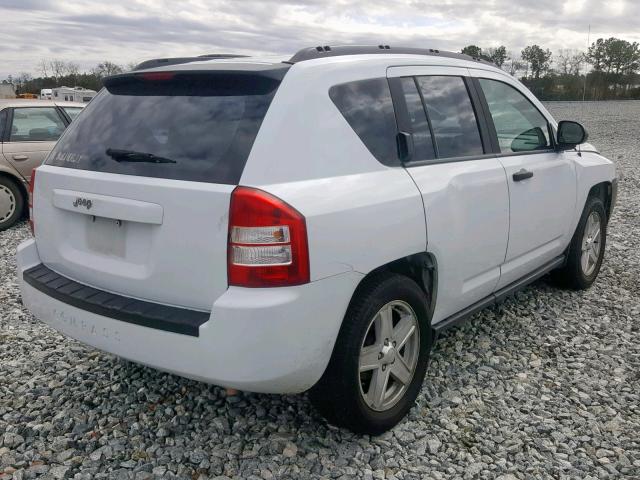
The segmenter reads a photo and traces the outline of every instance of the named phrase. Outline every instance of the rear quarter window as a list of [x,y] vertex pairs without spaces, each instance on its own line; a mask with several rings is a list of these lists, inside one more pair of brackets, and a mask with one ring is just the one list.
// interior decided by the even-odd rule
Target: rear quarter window
[[386,78],[375,78],[336,85],[330,88],[329,96],[348,123],[371,153],[377,160],[386,165],[399,165],[396,141],[397,130],[396,121],[390,89]]
[[138,78],[125,79],[103,89],[85,108],[82,115],[73,121],[48,158],[46,163],[50,165],[101,172],[181,180],[226,184],[238,184],[254,141],[280,80],[256,75],[224,73],[212,74],[183,74],[159,81],[149,81]]

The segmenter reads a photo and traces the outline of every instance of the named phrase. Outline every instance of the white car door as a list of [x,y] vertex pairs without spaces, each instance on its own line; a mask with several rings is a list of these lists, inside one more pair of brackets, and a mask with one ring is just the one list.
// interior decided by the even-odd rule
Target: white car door
[[559,256],[570,242],[572,220],[576,205],[576,176],[573,158],[576,152],[559,152],[554,149],[553,131],[550,120],[542,113],[544,109],[531,94],[523,90],[507,76],[481,70],[474,70],[480,95],[484,95],[490,116],[489,129],[495,129],[500,153],[498,157],[506,172],[510,198],[509,241],[498,289],[510,284]]
[[489,151],[487,126],[484,117],[476,114],[471,99],[475,94],[465,67],[393,67],[387,71],[394,98],[400,131],[411,152],[405,163],[406,168],[420,190],[423,198],[427,229],[427,248],[436,258],[438,275],[437,286],[437,299],[432,321],[435,324],[488,296],[494,291],[498,282],[507,247],[509,214],[509,199],[505,172],[499,160]]

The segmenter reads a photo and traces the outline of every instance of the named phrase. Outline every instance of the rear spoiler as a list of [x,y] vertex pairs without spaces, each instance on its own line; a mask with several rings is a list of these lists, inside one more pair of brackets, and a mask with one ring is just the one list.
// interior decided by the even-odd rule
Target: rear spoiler
[[181,64],[212,59],[219,59],[242,58],[248,57],[246,55],[230,54],[206,54],[201,56],[187,57],[157,58],[144,61],[140,63],[133,68],[133,71],[149,69],[150,68],[154,68]]
[[176,80],[186,80],[206,76],[232,76],[238,78],[260,77],[281,82],[291,65],[280,63],[269,64],[251,63],[224,63],[207,65],[207,68],[191,69],[180,66],[172,69],[166,68],[158,68],[143,70],[137,70],[105,77],[102,84],[107,88],[128,83],[133,83],[154,81],[158,82]]
[[278,87],[290,66],[285,64],[233,64],[227,63],[210,68],[197,70],[185,69],[154,69],[139,71],[134,71],[107,77],[103,80],[104,87],[112,93],[124,95],[189,95],[237,95],[241,90],[246,95],[262,95],[270,93]]

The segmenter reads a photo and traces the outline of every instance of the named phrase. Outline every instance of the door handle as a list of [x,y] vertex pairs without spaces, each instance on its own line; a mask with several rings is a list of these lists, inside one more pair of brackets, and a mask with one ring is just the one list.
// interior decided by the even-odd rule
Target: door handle
[[22,161],[27,160],[30,158],[26,155],[13,155],[13,159],[17,161]]
[[513,180],[516,182],[522,181],[526,179],[530,178],[534,175],[532,171],[529,171],[524,168],[513,174]]

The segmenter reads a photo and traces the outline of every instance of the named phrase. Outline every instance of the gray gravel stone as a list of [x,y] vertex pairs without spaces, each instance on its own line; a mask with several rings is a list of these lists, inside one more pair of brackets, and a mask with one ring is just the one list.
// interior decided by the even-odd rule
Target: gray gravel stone
[[609,102],[605,103],[549,103],[557,119],[578,119],[586,125],[592,142],[617,164],[620,180],[619,202],[610,224],[607,253],[599,279],[591,289],[583,292],[561,291],[541,280],[501,305],[476,314],[468,324],[447,333],[435,348],[420,397],[406,420],[392,432],[376,438],[363,437],[327,425],[310,406],[304,396],[242,394],[227,398],[221,389],[146,368],[85,347],[36,321],[22,306],[15,276],[15,247],[29,235],[26,222],[0,234],[0,478],[16,480],[31,478],[116,479],[257,479],[346,478],[415,480],[420,479],[640,479],[640,102]]

